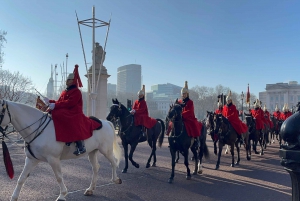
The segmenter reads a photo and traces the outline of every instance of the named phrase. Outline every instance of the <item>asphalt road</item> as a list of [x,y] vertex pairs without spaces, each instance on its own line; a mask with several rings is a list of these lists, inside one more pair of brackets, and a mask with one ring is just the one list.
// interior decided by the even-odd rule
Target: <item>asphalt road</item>
[[[85,201],[129,201],[133,200],[140,201],[169,201],[173,200],[178,201],[184,200],[195,201],[233,201],[237,200],[248,201],[286,201],[291,200],[291,181],[289,175],[280,164],[280,159],[278,155],[279,147],[277,143],[270,146],[265,150],[265,155],[261,156],[253,153],[251,161],[246,161],[245,150],[241,150],[241,162],[239,166],[234,167],[230,167],[231,157],[229,154],[222,154],[221,162],[219,170],[214,170],[217,158],[213,153],[212,143],[210,139],[207,142],[210,153],[210,159],[204,160],[204,171],[202,175],[194,175],[191,180],[185,180],[186,170],[184,165],[182,155],[176,167],[174,183],[170,184],[167,182],[171,172],[171,159],[166,137],[163,146],[157,150],[157,167],[145,168],[146,162],[150,153],[150,148],[145,142],[138,145],[134,155],[134,160],[140,164],[140,168],[138,169],[129,164],[129,168],[127,173],[120,173],[124,166],[124,159],[121,160],[120,166],[117,172],[123,183],[121,184],[115,184],[111,183],[111,168],[109,162],[104,156],[99,154],[98,158],[100,163],[97,186],[93,196],[88,197],[83,195],[85,189],[89,187],[92,174],[91,167],[87,157],[72,160],[62,161],[62,169],[65,183],[70,193],[66,196],[67,200]],[[40,163],[29,176],[20,194],[19,200],[24,201],[54,201],[58,196],[60,190],[50,166],[46,163]],[[12,180],[6,175],[2,154],[0,154],[0,200],[5,201],[9,200],[17,183],[18,178],[24,165],[24,152],[20,144],[18,146],[7,143],[14,166],[15,176]],[[190,168],[193,169],[193,162],[190,160]]]

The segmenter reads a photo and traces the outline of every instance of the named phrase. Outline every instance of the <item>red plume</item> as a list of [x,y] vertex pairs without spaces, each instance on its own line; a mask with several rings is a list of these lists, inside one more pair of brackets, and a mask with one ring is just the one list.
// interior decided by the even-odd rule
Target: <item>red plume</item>
[[3,158],[5,165],[7,173],[11,180],[14,176],[14,171],[12,162],[10,156],[8,149],[5,142],[3,141],[2,141],[3,157]]
[[73,72],[74,76],[74,80],[73,83],[78,87],[83,87],[79,74],[78,70],[79,66],[76,64]]

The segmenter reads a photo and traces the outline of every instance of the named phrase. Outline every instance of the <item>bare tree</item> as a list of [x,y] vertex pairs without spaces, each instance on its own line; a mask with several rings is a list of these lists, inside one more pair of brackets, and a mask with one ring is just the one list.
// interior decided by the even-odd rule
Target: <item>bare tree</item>
[[34,105],[36,100],[36,96],[34,94],[33,85],[31,79],[24,76],[19,72],[16,72],[12,73],[9,71],[0,69],[0,98],[3,99],[10,100],[8,101],[21,102],[27,104]]
[[4,61],[3,56],[4,58],[4,53],[2,49],[4,47],[3,43],[6,42],[7,42],[5,37],[7,33],[7,32],[0,30],[0,68],[1,68]]

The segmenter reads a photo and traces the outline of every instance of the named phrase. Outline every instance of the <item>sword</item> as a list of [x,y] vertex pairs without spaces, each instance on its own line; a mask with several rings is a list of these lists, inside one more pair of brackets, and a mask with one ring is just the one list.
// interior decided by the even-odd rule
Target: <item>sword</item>
[[34,88],[37,93],[42,97],[45,98],[45,96],[44,96],[38,91]]

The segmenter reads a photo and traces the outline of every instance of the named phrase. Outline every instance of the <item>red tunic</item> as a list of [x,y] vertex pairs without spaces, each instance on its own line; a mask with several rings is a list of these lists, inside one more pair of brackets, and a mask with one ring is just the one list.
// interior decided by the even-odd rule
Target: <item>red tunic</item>
[[132,109],[136,110],[135,111],[134,117],[135,125],[135,126],[139,126],[140,125],[144,126],[149,129],[153,127],[157,122],[157,120],[150,117],[149,117],[147,105],[145,100],[144,99],[140,99],[135,101]]
[[227,105],[224,106],[223,109],[222,113],[224,117],[226,117],[237,133],[240,135],[247,132],[248,128],[246,124],[242,122],[239,118],[239,115],[235,105],[231,104],[229,106]]
[[250,109],[250,111],[253,117],[253,118],[257,119],[255,120],[256,124],[256,129],[259,130],[263,129],[264,127],[264,120],[263,122],[264,117],[261,109],[257,108],[258,109]]
[[[188,136],[193,137],[199,137],[200,135],[200,125],[195,116],[194,112],[194,108],[193,101],[189,99],[184,103],[186,103],[185,107],[183,109],[182,114],[183,120]],[[183,103],[183,101],[181,100],[177,101],[180,103]]]
[[279,111],[275,111],[273,114],[273,115],[278,121],[280,118],[281,113]]
[[223,106],[221,109],[219,108],[215,110],[215,113],[218,114],[222,114],[223,108]]
[[51,112],[54,124],[56,136],[56,141],[67,142],[73,142],[87,139],[92,136],[92,131],[101,126],[98,122],[90,119],[84,115],[82,107],[83,107],[82,96],[81,91],[77,87],[73,85],[67,90],[63,91],[57,101],[53,100],[48,101],[51,103],[55,103],[55,109]]
[[286,119],[292,115],[292,113],[290,112],[283,112],[285,113],[281,113],[280,119],[285,121]]

